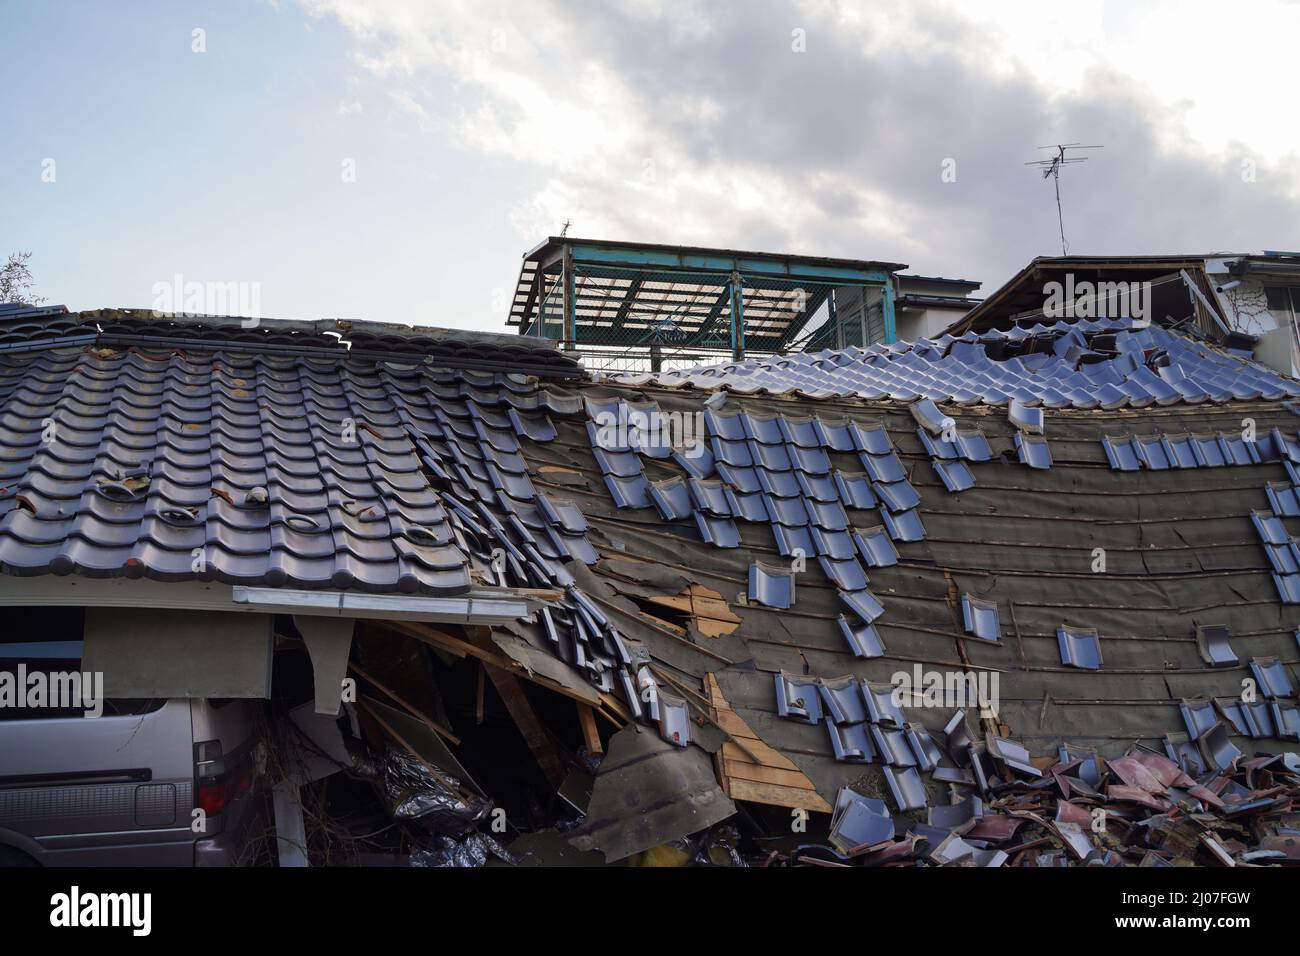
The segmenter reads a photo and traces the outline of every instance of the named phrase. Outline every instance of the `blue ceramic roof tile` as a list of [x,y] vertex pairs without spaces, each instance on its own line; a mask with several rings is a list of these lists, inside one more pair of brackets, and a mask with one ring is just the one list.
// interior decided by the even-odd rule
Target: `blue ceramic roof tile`
[[975,482],[968,466],[963,461],[945,461],[937,460],[931,463],[936,473],[949,492],[956,493],[967,490],[974,486]]
[[792,674],[784,671],[774,675],[778,716],[802,720],[811,724],[820,723],[822,716],[819,683],[815,678]]
[[779,609],[787,609],[792,606],[795,600],[795,573],[787,567],[773,567],[756,561],[749,566],[748,583],[748,599],[752,602]]
[[1122,471],[1138,471],[1141,466],[1137,452],[1130,437],[1114,438],[1106,435],[1102,440],[1104,450],[1111,469]]
[[923,428],[917,427],[917,434],[920,441],[927,454],[932,458],[941,459],[954,459],[959,457],[961,453],[955,440],[950,441],[939,437],[933,436]]
[[809,517],[804,501],[801,497],[779,498],[772,495],[765,498],[765,504],[768,510],[769,519],[772,523],[792,527],[808,526],[809,522]]
[[924,539],[924,529],[917,509],[902,511],[895,513],[886,508],[880,508],[878,512],[883,524],[889,535],[894,541],[911,542],[919,541]]
[[705,542],[719,548],[735,548],[739,546],[740,541],[738,529],[733,521],[728,518],[719,518],[697,511],[694,515],[701,537]]
[[867,588],[869,583],[866,575],[855,556],[844,560],[837,560],[833,558],[819,556],[818,560],[824,573],[836,586],[845,591],[861,591]]
[[837,622],[841,633],[852,654],[856,657],[862,659],[869,659],[883,656],[885,652],[883,645],[874,626],[869,623],[853,625],[845,615],[838,615]]
[[667,521],[681,520],[691,516],[693,509],[690,491],[684,479],[679,476],[662,481],[651,483],[649,490],[650,499],[662,518]]
[[875,483],[874,489],[879,498],[890,511],[895,513],[904,512],[917,507],[921,503],[920,495],[912,485],[905,480],[886,483]]
[[734,500],[727,495],[728,488],[720,481],[709,481],[691,478],[688,485],[694,507],[717,517],[729,518],[734,516],[733,506]]
[[815,419],[811,417],[799,417],[783,416],[778,422],[785,437],[786,443],[805,448],[820,449],[824,447],[823,435],[817,427]]
[[708,478],[716,468],[713,456],[708,449],[702,443],[688,450],[674,450],[672,460],[688,474],[698,478]]
[[753,414],[742,414],[738,416],[745,430],[746,437],[764,444],[775,445],[785,444],[785,436],[777,416],[765,417]]
[[833,476],[829,474],[810,474],[797,470],[793,473],[804,497],[821,502],[840,502],[840,490]]
[[853,676],[830,679],[823,678],[819,687],[825,715],[836,724],[856,724],[865,722],[868,718],[865,705],[858,682]]
[[893,542],[883,526],[856,531],[854,537],[857,547],[868,567],[876,568],[893,566],[898,563],[898,554]]
[[890,452],[883,455],[875,455],[863,453],[859,456],[865,472],[876,482],[897,482],[906,479],[906,473],[901,462],[894,453]]
[[971,429],[958,428],[956,434],[956,444],[961,457],[966,461],[975,462],[982,462],[991,460],[993,456],[992,451],[987,438],[981,429],[976,427]]
[[[753,462],[757,465],[772,470],[790,470],[795,466],[787,447],[783,444],[770,445],[755,441],[750,441],[749,446]],[[732,462],[736,464],[745,464],[742,462]]]
[[847,423],[829,422],[819,417],[813,417],[813,427],[819,437],[822,446],[831,450],[841,452],[851,452],[857,450],[853,434]]
[[984,640],[993,641],[1000,641],[1000,624],[997,602],[982,600],[968,594],[962,594],[963,627],[966,633]]
[[871,624],[885,612],[884,607],[869,590],[862,590],[850,592],[840,591],[840,598],[858,617],[864,623]]
[[1018,432],[1015,436],[1015,440],[1020,462],[1034,469],[1045,470],[1050,469],[1052,465],[1051,453],[1046,439],[1042,436],[1032,435]]
[[815,543],[817,555],[843,561],[856,556],[856,550],[855,543],[851,535],[845,531],[827,531],[814,526],[810,529]]
[[813,475],[827,475],[830,471],[830,459],[826,452],[820,448],[811,449],[788,443],[785,447],[795,469]]
[[617,508],[646,508],[651,506],[649,491],[649,483],[644,476],[640,474],[630,478],[625,478],[607,474],[604,480]]
[[1287,672],[1285,665],[1275,656],[1265,658],[1252,658],[1249,664],[1260,694],[1266,698],[1287,698],[1296,696],[1296,692]]
[[755,462],[750,450],[749,442],[744,441],[737,441],[720,438],[710,438],[710,447],[715,458],[718,462],[737,467],[752,467]]
[[716,467],[717,476],[729,484],[738,493],[750,494],[759,492],[764,489],[754,468],[737,467],[719,463]]
[[804,504],[807,512],[810,524],[827,531],[845,531],[848,527],[848,518],[843,508],[838,501],[822,502],[811,500],[805,500]]
[[825,721],[830,739],[833,753],[837,761],[855,763],[871,763],[876,761],[876,753],[872,743],[868,725],[864,723],[840,725],[828,717]]
[[760,489],[767,495],[780,498],[787,498],[802,495],[802,488],[798,479],[792,471],[774,471],[762,468],[754,469]]
[[749,522],[765,523],[770,520],[764,500],[764,496],[760,493],[747,494],[735,492],[728,486],[727,495],[732,505],[733,516]]
[[797,551],[807,559],[817,554],[817,548],[811,533],[811,529],[805,526],[795,527],[786,526],[781,524],[772,524],[772,530],[778,553],[785,557],[795,557]]
[[1204,660],[1212,666],[1235,666],[1240,660],[1230,644],[1230,633],[1228,627],[1221,625],[1199,625],[1196,629],[1196,639],[1198,650]]
[[1068,667],[1092,670],[1100,669],[1102,665],[1102,655],[1098,633],[1095,629],[1062,626],[1057,628],[1058,647],[1062,664]]
[[887,433],[882,425],[865,426],[857,422],[850,422],[848,428],[854,447],[857,451],[871,455],[889,455],[893,450],[892,443]]
[[735,441],[743,441],[747,438],[745,423],[740,414],[721,414],[707,408],[703,412],[707,432],[709,436]]
[[1268,511],[1252,510],[1251,519],[1261,540],[1266,544],[1279,545],[1289,545],[1291,538],[1284,524],[1277,515]]
[[877,500],[869,478],[866,474],[835,471],[833,478],[839,493],[839,499],[843,507],[854,510],[867,510],[877,507]]

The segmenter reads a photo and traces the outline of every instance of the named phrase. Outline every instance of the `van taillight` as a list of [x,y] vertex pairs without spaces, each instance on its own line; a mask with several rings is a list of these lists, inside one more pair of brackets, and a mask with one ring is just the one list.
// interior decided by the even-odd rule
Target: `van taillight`
[[244,762],[240,766],[217,778],[199,780],[197,804],[205,813],[211,815],[220,813],[239,795],[248,789],[252,783],[252,770],[249,762]]

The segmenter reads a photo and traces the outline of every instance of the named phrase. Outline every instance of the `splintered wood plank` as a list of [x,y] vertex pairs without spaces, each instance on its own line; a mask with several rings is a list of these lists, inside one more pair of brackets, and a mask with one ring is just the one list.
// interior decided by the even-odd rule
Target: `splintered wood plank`
[[736,740],[724,742],[718,754],[718,764],[725,789],[732,798],[782,807],[798,808],[818,812],[830,812],[832,808],[816,791],[811,781],[790,759],[761,740],[727,702],[714,675],[710,673],[705,675],[705,688],[715,712],[718,724]]
[[693,618],[696,626],[703,635],[714,637],[732,633],[743,621],[735,614],[720,593],[697,583],[693,583],[677,595],[661,595],[647,598],[648,602],[669,608]]
[[754,782],[736,778],[729,778],[731,798],[769,805],[807,810],[811,812],[831,812],[832,808],[815,791],[810,791]]

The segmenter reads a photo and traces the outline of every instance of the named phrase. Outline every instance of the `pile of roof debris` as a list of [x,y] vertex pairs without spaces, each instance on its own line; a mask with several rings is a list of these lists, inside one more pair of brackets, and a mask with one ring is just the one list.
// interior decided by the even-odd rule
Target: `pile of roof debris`
[[[1300,865],[1300,753],[1234,758],[1232,765],[1194,779],[1169,758],[1140,746],[1113,760],[1062,748],[1058,758],[1015,759],[1026,755],[1011,741],[990,736],[983,747],[951,743],[969,740],[963,732],[950,737],[950,757],[963,761],[971,783],[981,780],[984,796],[973,786],[951,785],[952,803],[931,805],[926,812],[893,816],[885,801],[844,787],[837,797],[826,845],[804,845],[787,854],[772,852],[769,863],[827,866],[880,866],[1055,867],[1079,863],[1091,866]],[[965,715],[959,712],[950,724],[965,726]],[[1010,748],[1015,754],[996,758]]]

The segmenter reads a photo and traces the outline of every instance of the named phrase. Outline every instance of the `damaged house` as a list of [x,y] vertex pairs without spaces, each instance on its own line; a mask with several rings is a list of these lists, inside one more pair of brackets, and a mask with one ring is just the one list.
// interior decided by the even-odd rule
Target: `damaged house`
[[[1264,865],[1300,860],[1300,709],[1297,705],[1300,611],[1299,383],[1255,358],[1256,341],[1214,324],[1129,316],[1030,321],[972,313],[948,335],[895,342],[896,265],[688,255],[643,266],[694,271],[690,289],[665,289],[662,276],[612,276],[628,264],[560,243],[525,260],[515,323],[535,335],[497,336],[357,323],[279,323],[51,309],[0,312],[1,599],[48,629],[23,641],[80,642],[79,667],[104,673],[104,696],[137,713],[142,699],[270,699],[254,766],[272,796],[276,856],[282,865],[307,862],[701,862],[851,866]],[[635,327],[652,352],[648,370],[591,374],[574,360],[583,290],[604,297],[587,333]],[[780,269],[821,269],[818,306],[831,322],[858,296],[860,345],[800,335],[798,314],[770,294],[808,286]],[[153,781],[106,780],[142,829],[186,828],[196,797],[177,777],[170,792],[139,792]],[[51,815],[13,841],[18,800],[39,805],[56,783],[0,791],[0,843],[46,850],[59,824]],[[732,361],[667,369],[662,347],[694,337]],[[22,761],[45,765],[9,736],[0,745],[0,776]],[[681,300],[689,329],[638,319]]]

